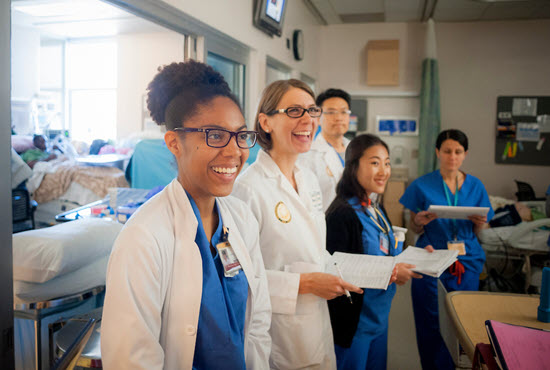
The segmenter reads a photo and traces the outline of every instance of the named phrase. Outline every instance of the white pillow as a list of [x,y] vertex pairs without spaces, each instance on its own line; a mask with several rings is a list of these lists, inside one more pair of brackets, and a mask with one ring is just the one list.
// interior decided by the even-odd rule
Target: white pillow
[[56,277],[76,270],[96,260],[101,257],[109,255],[115,240],[123,225],[107,219],[93,218],[85,218],[46,228],[17,233],[13,235],[13,280],[41,283]]
[[85,266],[77,270],[55,278],[43,283],[32,283],[21,281],[14,281],[13,290],[14,288],[14,303],[27,303],[42,302],[61,297],[86,291],[98,286],[104,286],[106,281],[106,272],[109,256],[105,256],[95,261],[91,261]]

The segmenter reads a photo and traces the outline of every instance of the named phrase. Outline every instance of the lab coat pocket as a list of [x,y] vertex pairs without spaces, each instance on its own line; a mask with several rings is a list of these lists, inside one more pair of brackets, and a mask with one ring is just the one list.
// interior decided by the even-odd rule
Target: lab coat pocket
[[273,338],[272,351],[272,361],[275,368],[284,369],[295,368],[306,368],[319,366],[327,354],[326,339],[332,341],[332,338],[327,338],[327,335],[332,336],[331,332],[326,330],[326,323],[323,324],[322,305],[327,303],[322,299],[308,293],[307,297],[300,297],[297,306],[297,313],[294,315],[287,315],[277,314],[273,315],[272,322],[271,333]]
[[[312,294],[300,294],[297,299],[296,308],[295,314],[300,315],[305,315],[310,314],[315,311],[320,309],[319,305],[320,303],[319,297]],[[296,273],[304,273],[321,272],[323,271],[322,267],[316,264],[305,262],[296,262],[285,266],[284,270],[287,272]]]

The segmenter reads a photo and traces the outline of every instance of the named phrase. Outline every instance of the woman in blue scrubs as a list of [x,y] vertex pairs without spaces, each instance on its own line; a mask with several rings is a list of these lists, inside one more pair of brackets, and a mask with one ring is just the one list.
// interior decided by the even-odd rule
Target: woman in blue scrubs
[[[397,241],[390,222],[382,205],[372,201],[379,194],[383,193],[391,172],[388,146],[375,135],[366,134],[354,138],[346,148],[344,173],[337,186],[335,199],[327,210],[327,249],[330,253],[341,252],[382,256],[394,256],[402,253],[402,242]],[[364,289],[364,294],[351,293],[352,297],[351,302],[344,296],[328,301],[334,337],[338,369],[386,369],[388,320],[392,300],[396,290],[395,284],[390,284],[386,290],[376,289]],[[412,265],[400,263],[394,271],[392,281],[403,284],[413,277],[420,278],[421,276],[411,271]]]
[[[479,277],[485,261],[485,254],[476,236],[480,230],[486,227],[488,221],[494,216],[485,187],[479,179],[460,170],[468,150],[468,138],[462,131],[452,129],[441,132],[436,141],[436,152],[440,165],[440,169],[416,179],[406,190],[400,201],[411,213],[411,229],[421,235],[415,245],[429,250],[438,249],[455,249],[459,251],[458,261],[439,277],[447,291],[464,290],[476,291],[479,287]],[[439,329],[437,279],[425,275],[422,279],[414,280],[412,284],[412,298],[416,329],[417,342],[423,370],[432,369],[442,370],[455,368],[452,358],[442,339]],[[468,220],[438,219],[435,214],[426,211],[430,205],[490,207],[487,217],[477,216],[470,216]]]
[[148,107],[155,122],[166,125],[165,143],[175,158],[179,175],[159,193],[143,205],[125,225],[114,245],[107,272],[107,285],[101,335],[102,360],[105,369],[215,369],[267,369],[271,342],[268,332],[271,314],[266,277],[260,250],[258,225],[245,203],[229,196],[236,178],[248,158],[248,149],[255,144],[257,132],[248,130],[238,101],[221,75],[209,66],[195,61],[173,63],[161,68],[148,87]]

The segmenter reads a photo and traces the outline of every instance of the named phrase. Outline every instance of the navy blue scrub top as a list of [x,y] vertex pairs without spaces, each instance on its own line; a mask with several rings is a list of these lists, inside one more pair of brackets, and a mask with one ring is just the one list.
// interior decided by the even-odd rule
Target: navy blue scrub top
[[243,270],[233,277],[225,277],[223,267],[218,252],[215,247],[222,237],[223,223],[217,202],[215,206],[219,217],[217,229],[211,239],[211,243],[215,250],[215,256],[211,253],[210,243],[207,239],[198,208],[191,196],[187,193],[190,202],[198,222],[197,232],[195,241],[199,248],[202,260],[203,275],[202,294],[193,364],[193,369],[215,369],[221,366],[225,369],[246,369],[244,350],[244,328],[246,307],[248,295],[248,282]]
[[[392,300],[396,291],[396,285],[393,283],[388,286],[387,290],[377,289],[364,289],[363,302],[362,309],[356,335],[376,335],[381,334],[387,331],[388,319]],[[362,235],[363,249],[364,254],[376,256],[394,256],[399,255],[402,251],[402,243],[399,243],[396,249],[395,237],[391,228],[388,234],[384,234],[368,215],[365,213],[366,209],[360,204],[358,197],[354,197],[347,200],[355,211],[363,227]],[[388,254],[381,250],[380,245],[380,237],[389,238],[388,243]],[[385,224],[377,213],[375,217],[371,214],[377,221],[380,226],[385,227]],[[389,224],[388,219],[383,215],[385,221]]]
[[[430,205],[449,205],[445,193],[442,177],[438,169],[413,181],[400,199],[400,203],[406,208],[416,213],[427,210]],[[465,241],[466,255],[458,257],[459,261],[464,265],[465,269],[480,274],[485,260],[485,254],[474,232],[474,223],[468,220],[456,220],[457,240]],[[487,216],[487,222],[491,220],[494,215],[485,187],[480,180],[471,175],[466,175],[462,186],[458,191],[458,206],[483,207],[490,207]],[[453,220],[447,219],[435,219],[426,225],[416,244],[417,247],[424,247],[431,244],[436,249],[447,249],[447,242],[453,239]],[[454,196],[449,194],[453,202]]]

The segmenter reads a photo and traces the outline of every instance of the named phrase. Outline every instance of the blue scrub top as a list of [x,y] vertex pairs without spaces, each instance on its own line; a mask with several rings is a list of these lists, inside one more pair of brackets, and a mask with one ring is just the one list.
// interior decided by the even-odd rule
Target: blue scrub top
[[244,340],[244,328],[246,307],[248,295],[248,282],[243,270],[233,277],[225,277],[222,264],[217,250],[215,247],[222,237],[222,220],[217,203],[216,207],[219,219],[217,228],[210,242],[215,250],[215,256],[212,255],[210,244],[206,237],[199,210],[191,196],[187,194],[198,222],[197,232],[195,241],[199,248],[202,260],[203,278],[201,303],[193,363],[193,369],[212,369],[220,367],[222,363],[224,369],[245,369]]
[[[355,335],[376,335],[381,334],[387,331],[388,319],[392,300],[395,294],[396,289],[396,285],[392,283],[388,286],[387,290],[377,289],[364,289],[362,309],[357,330]],[[362,235],[363,249],[363,254],[378,256],[394,256],[399,255],[402,251],[402,243],[398,243],[396,248],[395,238],[392,229],[387,236],[379,229],[370,217],[366,214],[357,197],[353,197],[347,201],[355,211],[363,227]],[[386,239],[389,235],[388,254],[381,250],[380,245],[380,239],[381,235]],[[377,216],[377,222],[383,227],[385,226],[384,222]],[[387,217],[383,216],[387,223],[389,224]]]
[[[445,193],[442,176],[438,170],[416,179],[407,189],[399,202],[406,208],[416,213],[427,210],[430,205],[449,205]],[[465,242],[466,250],[466,255],[458,257],[459,261],[464,265],[465,269],[477,273],[481,273],[485,259],[485,254],[474,232],[474,223],[468,220],[456,220],[457,239]],[[484,186],[480,180],[471,175],[466,175],[462,186],[458,192],[458,206],[490,207],[487,216],[487,222],[492,219],[494,213]],[[436,219],[424,226],[424,232],[420,236],[416,244],[417,247],[424,247],[430,244],[436,249],[447,249],[447,242],[453,239],[453,220],[447,219]],[[449,194],[454,206],[454,195]]]

